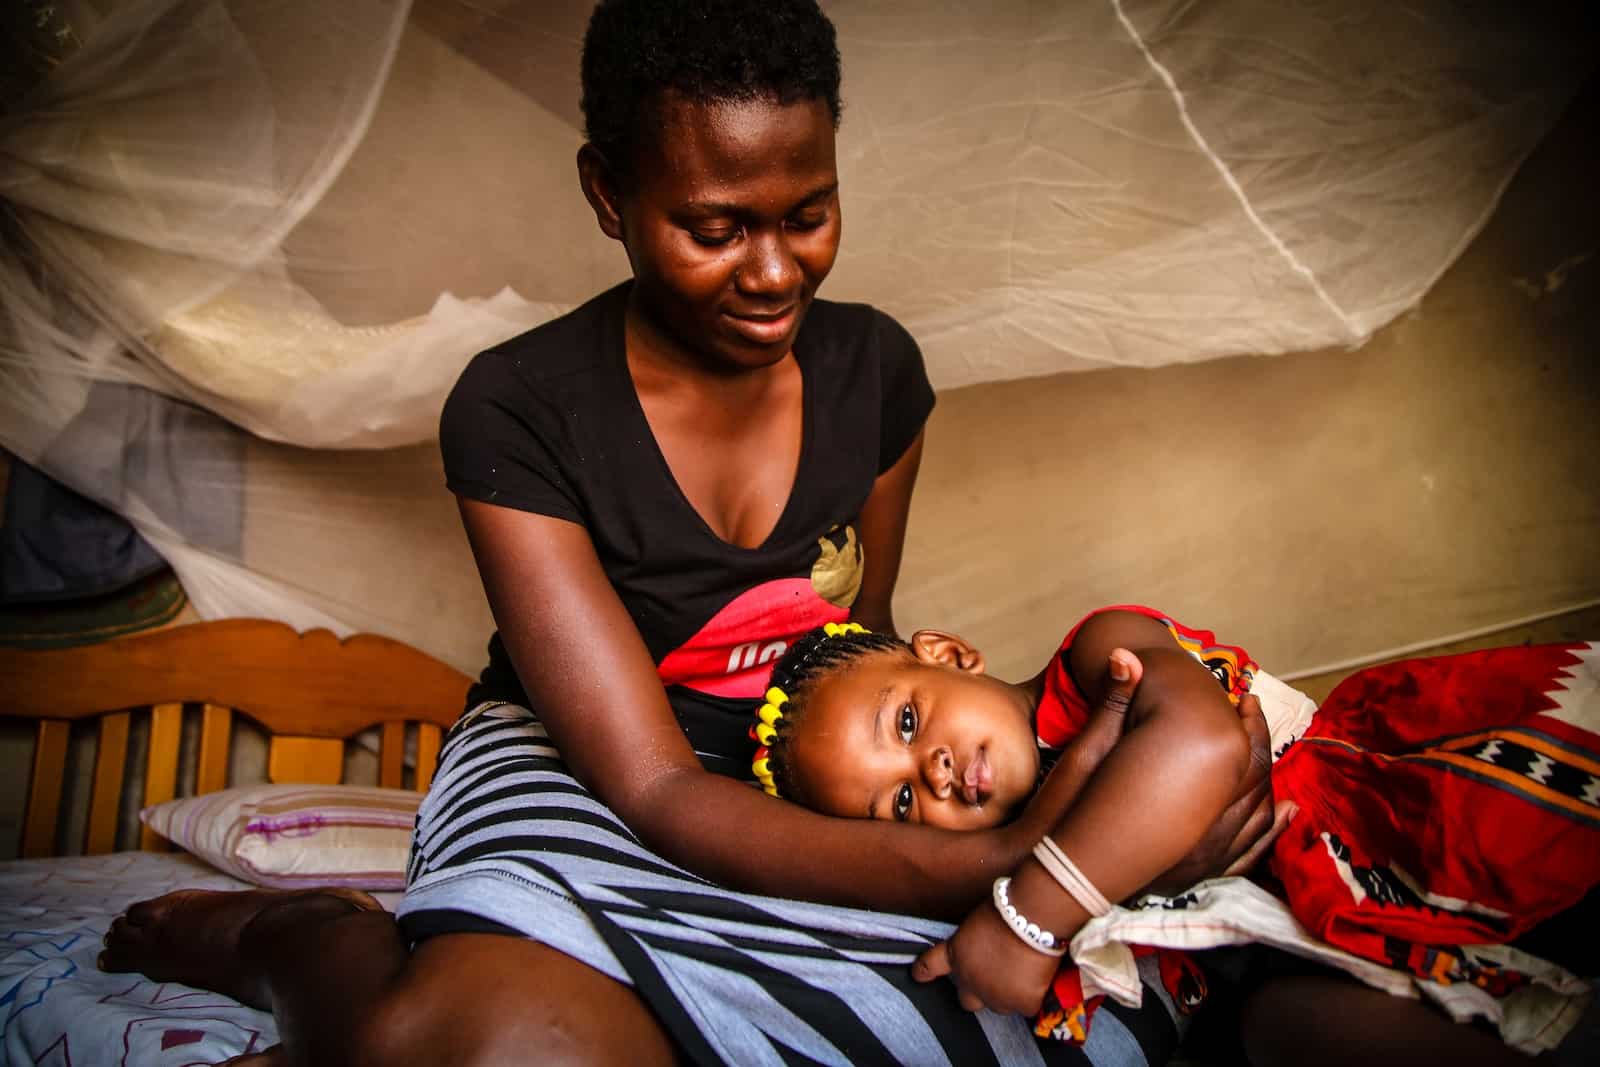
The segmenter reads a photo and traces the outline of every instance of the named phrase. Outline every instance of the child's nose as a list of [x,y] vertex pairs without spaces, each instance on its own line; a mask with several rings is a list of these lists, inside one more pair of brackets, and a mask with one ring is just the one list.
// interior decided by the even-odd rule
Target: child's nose
[[945,799],[951,794],[953,786],[953,757],[950,748],[946,746],[938,746],[929,753],[924,763],[924,777],[931,791],[940,799]]

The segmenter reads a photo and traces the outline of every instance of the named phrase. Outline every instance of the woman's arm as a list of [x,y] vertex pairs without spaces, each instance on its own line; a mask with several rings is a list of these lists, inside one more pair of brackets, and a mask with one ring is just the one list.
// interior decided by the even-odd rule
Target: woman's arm
[[[1134,894],[1191,852],[1230,805],[1252,769],[1251,742],[1238,713],[1208,670],[1176,645],[1169,632],[1157,621],[1133,613],[1112,612],[1090,619],[1075,638],[1069,661],[1088,698],[1096,700],[1109,653],[1118,646],[1134,650],[1143,666],[1143,679],[1133,699],[1123,735],[1049,834],[1105,898],[1114,902]],[[925,980],[948,973],[956,980],[964,1005],[1006,1011],[1036,1011],[1058,961],[1023,945],[1005,926],[990,903],[979,904],[951,940],[919,958],[915,974]],[[1024,916],[1060,937],[1069,937],[1091,917],[1031,856],[1013,871],[1010,900]]]
[[850,617],[873,631],[896,634],[892,608],[892,599],[900,565],[910,504],[919,470],[925,431],[920,431],[901,457],[886,471],[878,476],[857,520],[864,564],[863,580]]
[[769,894],[932,916],[958,917],[986,893],[994,876],[1015,866],[1034,842],[1010,827],[975,834],[893,823],[828,818],[767,796],[745,784],[703,771],[676,722],[649,653],[609,582],[583,527],[563,520],[463,499],[461,513],[503,639],[531,701],[573,772],[651,848],[693,872],[734,887]]

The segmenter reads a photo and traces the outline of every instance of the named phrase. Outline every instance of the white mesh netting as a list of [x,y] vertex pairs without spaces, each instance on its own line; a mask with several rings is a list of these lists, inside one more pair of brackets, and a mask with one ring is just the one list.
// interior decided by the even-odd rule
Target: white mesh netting
[[[577,57],[589,4],[578,1],[82,0],[56,4],[73,35],[59,65],[0,121],[1,446],[129,517],[174,565],[202,616],[252,615],[395,635],[472,670],[491,625],[431,445],[441,399],[471,354],[574,305],[624,274],[624,257],[598,233],[576,187]],[[1107,0],[1059,5],[841,1],[825,5],[838,27],[846,77],[840,153],[846,240],[825,296],[878,303],[919,338],[938,388],[1060,372],[1357,344],[1417,301],[1483,224],[1518,164],[1553,123],[1592,63],[1580,34],[1516,5],[1437,0],[1398,5],[1369,0]]]

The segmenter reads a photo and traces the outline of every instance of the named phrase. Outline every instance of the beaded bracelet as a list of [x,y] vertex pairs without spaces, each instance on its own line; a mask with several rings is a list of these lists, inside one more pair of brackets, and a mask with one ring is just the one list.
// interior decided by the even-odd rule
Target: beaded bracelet
[[1068,948],[1065,944],[1057,946],[1057,940],[1053,934],[1025,918],[1009,900],[1008,889],[1011,877],[1001,877],[994,880],[992,893],[994,905],[1004,921],[1016,936],[1031,948],[1046,955],[1057,957],[1063,956]]

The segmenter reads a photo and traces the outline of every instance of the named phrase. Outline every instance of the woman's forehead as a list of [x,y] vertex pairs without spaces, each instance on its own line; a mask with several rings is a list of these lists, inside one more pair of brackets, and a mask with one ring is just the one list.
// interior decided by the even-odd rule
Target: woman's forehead
[[678,198],[701,199],[735,196],[775,184],[787,195],[808,195],[837,181],[833,123],[825,101],[807,98],[787,105],[768,98],[698,102],[670,92],[657,105],[657,122],[652,136],[641,145],[636,177],[642,183],[670,192]]

